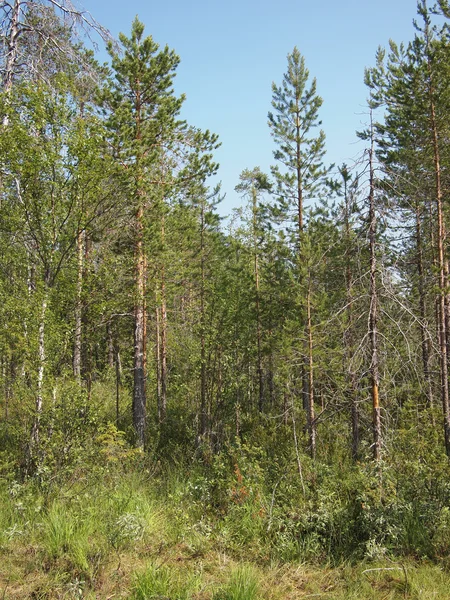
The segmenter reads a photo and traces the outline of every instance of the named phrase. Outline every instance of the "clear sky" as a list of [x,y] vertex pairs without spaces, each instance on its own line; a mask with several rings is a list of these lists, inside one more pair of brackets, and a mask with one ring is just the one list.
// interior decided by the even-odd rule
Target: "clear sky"
[[[271,0],[87,0],[79,1],[116,38],[119,32],[130,33],[132,19],[137,15],[146,24],[146,31],[161,45],[167,44],[180,55],[181,61],[176,80],[176,91],[187,96],[182,116],[191,124],[218,133],[223,146],[215,156],[220,165],[219,175],[226,197],[220,209],[221,214],[227,214],[241,202],[234,190],[243,169],[258,166],[267,171],[273,162],[272,152],[274,148],[267,124],[267,114],[271,107],[271,81],[280,84],[286,68],[286,56],[296,45],[304,56],[311,75],[317,78],[318,92],[324,100],[320,115],[327,138],[327,162],[352,164],[363,148],[354,135],[366,122],[366,105],[367,91],[363,82],[364,68],[374,64],[377,47],[387,45],[390,38],[398,42],[410,40],[414,34],[412,20],[416,15],[416,0]],[[106,60],[106,55],[102,53],[98,58]]]

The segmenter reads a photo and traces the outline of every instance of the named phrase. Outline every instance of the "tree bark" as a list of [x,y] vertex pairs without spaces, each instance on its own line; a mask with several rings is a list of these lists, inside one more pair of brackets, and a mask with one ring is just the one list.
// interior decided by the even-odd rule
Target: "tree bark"
[[81,367],[82,345],[82,325],[83,303],[82,297],[84,268],[85,246],[85,230],[80,230],[77,235],[76,243],[77,245],[77,283],[76,294],[75,317],[74,339],[73,362],[73,373],[75,378],[79,381],[81,380]]
[[146,305],[145,301],[146,283],[146,262],[143,244],[143,208],[141,204],[138,208],[136,219],[136,225],[137,231],[136,236],[136,302],[134,312],[134,379],[133,402],[133,421],[138,446],[144,447],[145,443],[146,417],[146,374],[145,369],[146,365],[145,356],[146,352],[145,348],[146,342]]
[[374,140],[372,118],[371,113],[371,145],[369,151],[369,235],[370,257],[370,297],[369,320],[369,331],[371,350],[371,364],[370,368],[371,378],[371,387],[373,418],[373,456],[375,461],[379,461],[381,457],[382,436],[381,423],[381,414],[379,398],[379,369],[378,346],[378,332],[377,328],[378,314],[377,266],[376,246],[377,226],[377,218],[375,204],[375,183],[373,157],[374,159]]
[[426,309],[425,279],[423,259],[422,226],[419,204],[417,203],[415,212],[416,240],[417,253],[416,257],[417,261],[418,288],[419,294],[419,304],[420,326],[422,353],[422,365],[424,381],[426,389],[427,405],[430,408],[433,404],[433,395],[432,382],[430,370],[430,355],[431,341],[429,333],[429,328]]
[[110,369],[114,369],[115,357],[115,347],[112,328],[111,326],[111,322],[108,322],[106,326],[107,342],[107,362]]
[[316,452],[316,429],[315,410],[314,399],[313,346],[312,321],[311,314],[311,273],[308,273],[308,279],[307,302],[307,317],[306,328],[308,349],[307,362],[308,391],[307,422],[309,437],[309,445],[311,458],[315,460]]
[[[439,312],[439,338],[440,360],[441,397],[442,401],[444,420],[444,437],[447,456],[450,456],[450,421],[448,371],[447,340],[447,322],[446,299],[447,286],[445,252],[444,248],[446,237],[446,230],[443,212],[443,197],[441,181],[440,156],[438,134],[436,120],[433,88],[430,80],[430,106],[434,161],[436,201],[437,215],[438,220],[437,227],[437,242],[439,277],[439,296],[438,300]],[[431,80],[431,63],[430,65],[430,78]]]
[[[164,263],[161,266],[161,321],[160,325],[161,345],[160,360],[161,358],[160,371],[161,383],[160,387],[161,399],[161,418],[164,422],[167,412],[167,315],[166,292],[165,270]],[[161,237],[163,249],[165,244],[165,229],[164,214],[162,217]]]
[[116,343],[114,348],[115,358],[116,387],[116,426],[119,427],[120,413],[120,396],[121,374],[122,370],[121,366],[121,362],[119,348],[118,344]]
[[[163,420],[162,415],[161,388],[161,352],[160,329],[160,309],[157,303],[155,310],[155,359],[156,381],[157,413],[158,411],[158,423],[161,424]],[[158,303],[158,297],[157,300]]]
[[260,282],[259,263],[258,246],[257,231],[258,227],[257,220],[257,213],[258,209],[257,202],[257,193],[254,186],[252,187],[253,239],[254,263],[255,299],[256,309],[257,343],[257,363],[258,385],[258,410],[262,413],[264,409],[264,385],[262,359],[262,328],[261,317],[260,294]]
[[[22,3],[21,0],[15,0],[11,10],[11,16],[9,30],[7,37],[7,47],[5,69],[3,77],[3,88],[7,96],[9,95],[12,88],[15,66],[17,61],[18,49],[18,40],[20,33],[20,27],[19,29],[21,8]],[[3,125],[5,126],[9,123],[8,115],[3,115]]]
[[356,376],[354,370],[351,368],[354,349],[354,326],[353,303],[353,280],[351,260],[352,253],[351,230],[350,220],[351,212],[351,198],[348,188],[348,183],[350,176],[346,168],[341,170],[344,184],[344,223],[345,243],[346,247],[345,252],[346,305],[347,323],[347,329],[344,335],[344,356],[345,362],[344,371],[346,371],[348,379],[348,393],[350,401],[352,443],[352,457],[355,462],[358,458],[359,454],[360,433],[359,428],[359,413],[357,401],[357,393]]
[[[446,230],[443,206],[443,193],[441,177],[441,165],[438,127],[436,113],[433,64],[430,43],[429,26],[425,20],[425,36],[427,64],[429,79],[430,125],[430,131],[432,140],[434,167],[437,220],[437,241],[438,275],[439,294],[438,301],[439,341],[441,394],[444,422],[444,440],[447,457],[450,457],[450,406],[449,397],[448,364],[447,299],[447,263],[445,250],[446,238]],[[426,2],[422,5],[426,11]]]
[[39,449],[40,433],[40,425],[43,407],[43,389],[45,370],[46,353],[45,334],[46,331],[45,324],[48,302],[48,288],[46,282],[43,294],[38,332],[38,361],[37,384],[34,421],[32,427],[29,452],[30,460],[33,461]]
[[207,396],[206,373],[206,331],[205,280],[205,263],[206,259],[205,254],[205,210],[204,203],[202,200],[201,211],[201,228],[200,237],[201,268],[200,311],[200,342],[201,350],[200,363],[201,361],[200,384],[200,438],[203,442],[207,436],[208,428],[208,415]]

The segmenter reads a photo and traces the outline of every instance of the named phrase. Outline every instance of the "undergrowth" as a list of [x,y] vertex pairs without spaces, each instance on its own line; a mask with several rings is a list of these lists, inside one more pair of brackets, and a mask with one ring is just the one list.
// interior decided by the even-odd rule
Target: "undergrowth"
[[400,439],[394,457],[375,466],[370,461],[353,464],[344,457],[338,466],[319,459],[315,463],[302,453],[302,481],[296,459],[281,435],[276,453],[270,439],[229,442],[217,453],[200,453],[195,457],[166,460],[164,456],[136,451],[111,424],[79,439],[62,458],[57,456],[57,448],[47,447],[40,465],[30,477],[22,478],[11,457],[4,463],[0,483],[0,598],[128,598],[135,600],[166,598],[173,600],[285,600],[315,595],[339,599],[347,598],[447,598],[450,585],[450,469],[446,459],[428,448],[414,447],[414,453],[406,454]]

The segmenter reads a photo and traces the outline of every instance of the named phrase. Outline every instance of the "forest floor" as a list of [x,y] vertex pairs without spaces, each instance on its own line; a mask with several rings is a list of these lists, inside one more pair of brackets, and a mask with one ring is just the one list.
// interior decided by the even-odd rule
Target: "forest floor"
[[71,462],[61,460],[59,444],[30,478],[19,477],[20,471],[0,456],[0,600],[124,599],[135,600],[299,600],[308,598],[321,600],[450,600],[450,510],[444,492],[438,505],[429,491],[449,482],[447,459],[441,469],[430,470],[424,501],[419,503],[421,475],[412,478],[406,468],[392,472],[414,482],[415,504],[402,498],[400,485],[390,486],[388,464],[383,472],[383,497],[377,479],[365,474],[363,465],[338,470],[316,464],[305,470],[305,488],[298,484],[298,473],[277,465],[278,484],[266,487],[264,481],[271,464],[263,465],[255,458],[255,449],[238,446],[233,456],[217,455],[208,463],[161,463],[128,446],[114,429],[99,436],[97,445],[73,452]]
[[395,600],[399,599],[424,600],[448,600],[450,596],[450,575],[436,565],[410,562],[395,563],[388,561],[354,566],[346,565],[335,567],[286,564],[282,565],[239,563],[221,552],[210,552],[204,556],[194,555],[188,545],[179,542],[170,549],[150,548],[136,552],[118,553],[102,560],[102,565],[91,579],[73,572],[66,560],[60,559],[50,564],[42,560],[41,549],[35,546],[16,546],[0,553],[0,599],[7,600],[31,598],[36,599],[48,599],[95,598],[109,600],[116,598],[174,600],[293,600],[310,598],[344,600]]
[[[14,482],[0,485],[0,600],[32,599],[39,600],[68,599],[193,600],[297,600],[309,598],[344,600],[450,600],[450,572],[445,562],[438,563],[423,559],[383,557],[377,559],[330,564],[325,557],[317,560],[277,560],[277,548],[270,554],[266,552],[264,540],[249,532],[249,522],[223,521],[215,527],[202,513],[201,507],[186,504],[182,499],[182,482],[175,483],[164,497],[146,481],[131,475],[118,479],[85,481],[81,478],[43,492],[34,485]],[[256,515],[249,521],[258,527]]]

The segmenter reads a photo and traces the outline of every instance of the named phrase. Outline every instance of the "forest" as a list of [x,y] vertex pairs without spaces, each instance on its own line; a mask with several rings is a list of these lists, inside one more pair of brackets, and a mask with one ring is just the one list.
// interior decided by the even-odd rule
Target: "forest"
[[[168,47],[159,47],[138,17],[116,41],[95,18],[68,0],[3,0],[0,4],[0,599],[112,598],[181,600],[382,599],[448,599],[450,595],[450,243],[450,4],[443,0],[432,6],[419,0],[409,42],[374,49],[374,62],[363,74],[367,88],[367,126],[355,134],[365,146],[354,165],[326,163],[326,138],[319,119],[323,101],[298,47],[288,52],[285,73],[273,73],[272,100],[266,123],[273,140],[273,166],[267,174],[255,165],[244,165],[235,189],[243,203],[225,221],[216,210],[225,193],[217,182],[219,137],[181,119],[184,97],[173,90],[180,57]],[[109,63],[100,65],[85,36],[108,48]]]

